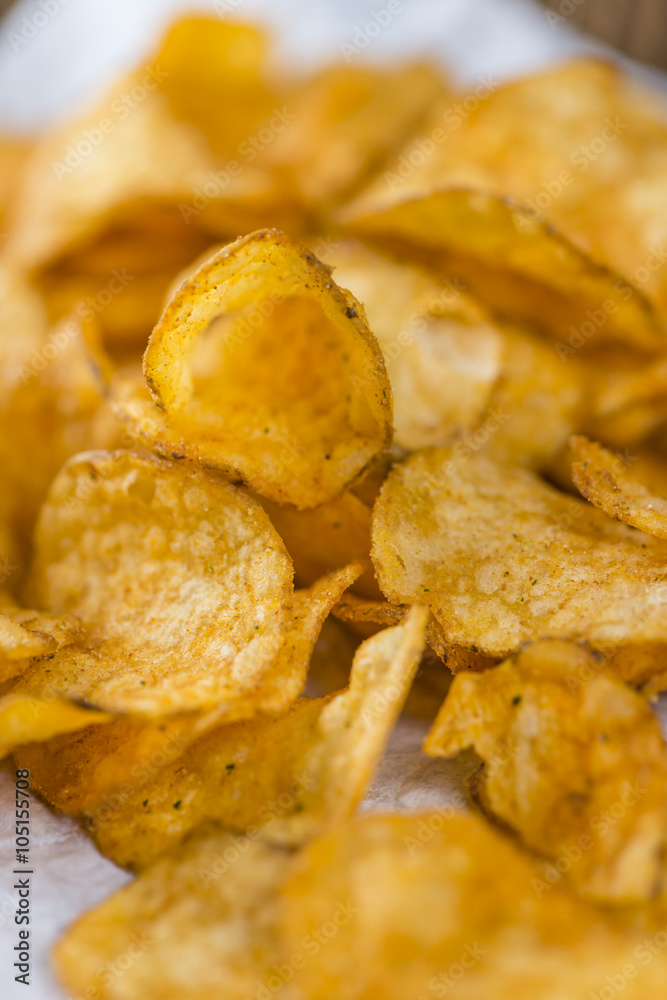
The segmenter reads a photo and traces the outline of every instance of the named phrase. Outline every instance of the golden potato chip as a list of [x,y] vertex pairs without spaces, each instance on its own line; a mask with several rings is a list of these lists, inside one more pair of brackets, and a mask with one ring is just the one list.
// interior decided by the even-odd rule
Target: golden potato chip
[[38,329],[12,322],[7,331],[7,353],[0,377],[0,459],[3,471],[3,488],[0,492],[0,556],[4,557],[0,570],[0,585],[17,594],[28,568],[30,546],[36,516],[51,481],[65,460],[73,453],[89,446],[92,420],[102,401],[101,371],[107,363],[94,343],[87,342],[80,324],[68,320],[52,329],[41,323]]
[[501,462],[542,470],[566,444],[571,433],[579,429],[588,412],[590,391],[588,371],[574,359],[564,364],[551,345],[529,328],[503,324],[504,349],[502,370],[488,401],[488,407],[475,431],[465,436],[455,448],[460,459],[474,452],[482,452]]
[[[151,719],[118,718],[101,729],[77,733],[73,738],[61,737],[40,746],[27,747],[22,752],[23,766],[30,768],[33,784],[50,803],[67,812],[94,812],[95,818],[107,821],[132,797],[153,782],[160,769],[184,752],[190,744],[229,717],[229,706],[224,702],[208,710]],[[265,681],[262,690],[262,711],[279,712],[295,699],[304,687],[310,657],[326,617],[345,589],[361,571],[361,565],[351,564],[318,580],[312,587],[295,592],[285,627],[285,639],[272,666],[272,676]]]
[[[489,282],[477,281],[477,290],[513,313],[529,310],[537,320],[557,331],[564,344],[618,340],[645,348],[657,348],[664,340],[665,299],[660,242],[664,239],[660,213],[665,197],[662,163],[667,147],[667,130],[652,99],[613,65],[590,59],[581,59],[467,98],[474,103],[474,113],[461,114],[461,105],[445,102],[438,106],[420,138],[409,141],[393,166],[377,179],[345,215],[358,231],[469,259],[491,272]],[[516,295],[518,278],[545,289],[548,295]]]
[[447,445],[463,432],[477,426],[489,402],[491,391],[500,373],[504,354],[504,335],[476,302],[450,282],[441,282],[422,268],[398,263],[353,241],[345,241],[335,245],[328,262],[334,264],[336,280],[351,289],[364,305],[370,326],[383,352],[393,393],[395,440],[399,446],[410,450],[433,445]]
[[454,996],[459,1000],[526,998],[533,1000],[590,1000],[623,970],[623,995],[641,1000],[660,991],[667,962],[653,935],[664,929],[664,917],[646,933],[570,895],[558,885],[549,885],[536,861],[517,850],[513,842],[472,814],[436,812],[397,816],[368,816],[347,824],[312,842],[296,861],[297,869],[281,891],[284,902],[279,918],[283,955],[301,954],[307,942],[320,942],[315,958],[293,968],[295,996],[315,1000],[343,996],[347,999],[402,1000],[406,997]]
[[410,688],[421,658],[427,609],[414,608],[403,623],[366,640],[355,653],[348,689],[320,699],[302,698],[287,711],[270,718],[222,726],[205,734],[157,774],[154,780],[128,795],[111,816],[88,810],[86,817],[102,852],[117,863],[135,870],[141,869],[172,848],[189,831],[209,818],[238,830],[280,843],[297,844],[350,814],[363,795]]
[[642,684],[661,669],[667,637],[667,544],[616,523],[586,503],[554,489],[527,470],[504,466],[477,454],[458,461],[450,449],[417,452],[391,471],[374,506],[372,555],[379,585],[391,603],[423,602],[429,604],[448,641],[496,657],[506,656],[525,641],[545,637],[590,641],[626,678]]
[[11,692],[0,697],[0,759],[21,745],[46,740],[61,733],[67,733],[87,727],[104,723],[111,719],[110,715],[87,706],[80,705],[70,700],[59,698],[47,693],[40,697]]
[[411,133],[421,122],[434,100],[442,95],[445,85],[435,69],[423,64],[413,64],[390,69],[336,65],[328,67],[304,82],[291,100],[292,123],[267,150],[267,159],[287,171],[302,198],[321,214],[325,206],[353,193]]
[[[230,718],[248,717],[264,704],[274,707],[282,701],[279,689],[282,683],[285,705],[297,695],[302,678],[295,676],[293,657],[287,654],[285,676],[272,674],[284,646],[287,652],[286,623],[291,612],[292,565],[284,546],[259,505],[243,493],[201,470],[120,451],[87,453],[71,459],[55,479],[41,513],[36,535],[36,555],[28,590],[36,605],[56,614],[76,614],[86,626],[86,639],[56,652],[49,662],[48,683],[57,692],[114,711],[152,715],[225,706]],[[37,664],[22,675],[19,686],[28,693],[38,694],[45,682],[43,664]]]
[[55,965],[61,981],[71,997],[91,995],[98,1000],[144,1000],[148,997],[199,1000],[219,996],[234,1000],[254,996],[258,982],[276,973],[279,954],[276,930],[277,887],[285,878],[291,859],[289,851],[259,841],[236,837],[218,828],[208,827],[144,874],[73,924],[54,950]]
[[0,590],[0,683],[23,672],[29,664],[32,657],[44,655],[72,642],[81,635],[81,623],[72,616],[55,616],[19,607],[11,598]]
[[220,713],[214,708],[208,712],[179,714],[149,721],[122,715],[104,723],[23,746],[13,753],[18,766],[30,770],[32,787],[48,802],[63,812],[73,814],[94,809],[101,817],[110,816],[129,793],[153,780],[158,771],[186,749],[188,745],[209,727],[218,723]]
[[308,510],[299,510],[259,498],[277,531],[281,536],[294,563],[296,584],[303,586],[309,585],[324,573],[355,560],[361,560],[369,565],[364,573],[352,586],[356,593],[371,597],[381,596],[370,565],[371,525],[371,509],[351,492],[346,492],[332,500]]
[[2,135],[0,139],[0,225],[4,228],[14,200],[25,160],[30,150],[30,144],[26,141],[14,136]]
[[573,456],[572,475],[575,484],[584,497],[611,517],[658,538],[667,539],[667,500],[631,477],[632,457],[626,459],[613,453],[599,444],[581,436],[574,436],[570,442],[570,450]]
[[[386,627],[402,622],[409,610],[408,605],[398,606],[379,601],[361,599],[352,593],[347,593],[333,609],[333,613],[341,620],[352,625],[371,626],[368,635],[377,632],[372,626]],[[479,671],[494,665],[497,661],[493,658],[448,642],[437,619],[431,616],[426,625],[425,637],[429,647],[449,669],[453,673],[470,670]]]
[[391,392],[380,349],[369,329],[359,302],[332,282],[329,270],[308,251],[278,231],[261,231],[232,243],[196,272],[173,298],[153,332],[144,359],[144,372],[157,404],[151,408],[131,391],[116,398],[116,407],[134,429],[161,450],[179,450],[202,463],[240,477],[260,495],[301,508],[314,506],[333,498],[357,478],[391,442]]
[[662,885],[664,848],[667,837],[667,753],[657,719],[645,701],[584,648],[567,643],[554,641],[533,643],[496,668],[477,674],[456,677],[423,749],[432,756],[451,757],[472,746],[484,762],[482,800],[492,813],[517,831],[527,846],[568,869],[568,881],[580,894],[606,903],[629,904],[653,898]]

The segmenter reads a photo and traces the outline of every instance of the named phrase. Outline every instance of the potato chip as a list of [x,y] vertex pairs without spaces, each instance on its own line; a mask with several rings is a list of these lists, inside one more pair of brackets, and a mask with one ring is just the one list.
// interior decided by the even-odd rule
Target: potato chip
[[[71,459],[56,478],[41,513],[36,535],[36,557],[28,589],[36,605],[56,614],[76,614],[86,626],[86,639],[57,652],[49,662],[49,683],[56,692],[114,711],[152,716],[224,705],[231,719],[252,715],[265,703],[275,708],[283,685],[285,706],[299,691],[292,657],[287,655],[285,676],[272,674],[283,646],[288,650],[285,631],[292,595],[292,565],[286,550],[260,506],[243,493],[204,471],[126,452],[91,452]],[[20,680],[21,690],[38,695],[45,681],[43,667],[37,663]]]
[[[279,917],[283,955],[299,955],[309,942],[322,942],[314,959],[297,968],[293,980],[296,997],[314,1000],[335,997],[399,1000],[410,997],[451,995],[459,999],[526,997],[536,1000],[591,1000],[625,967],[623,994],[641,1000],[659,990],[665,975],[665,958],[660,948],[648,949],[663,921],[652,927],[650,936],[570,895],[561,886],[548,883],[535,860],[517,850],[513,842],[473,815],[437,812],[398,816],[368,816],[342,826],[308,845],[281,894],[285,903]],[[336,933],[326,933],[333,920]]]
[[[662,163],[667,147],[667,130],[651,98],[612,65],[591,59],[581,59],[466,99],[474,102],[474,113],[461,113],[462,106],[445,102],[436,109],[422,136],[407,143],[395,166],[384,172],[345,214],[358,231],[473,260],[492,272],[490,283],[477,282],[477,290],[514,314],[530,310],[539,322],[586,342],[621,341],[643,348],[658,348],[664,341],[665,299],[660,242],[664,237],[658,217],[665,198]],[[517,297],[517,277],[552,293],[548,309],[537,293]],[[430,146],[431,154],[412,164],[424,142]],[[615,205],[612,224],[608,205]]]
[[323,70],[304,82],[291,100],[292,123],[266,151],[269,160],[288,172],[294,186],[307,204],[320,214],[327,205],[353,193],[411,133],[421,122],[434,100],[443,93],[444,85],[439,73],[433,68],[423,64],[414,64],[390,69],[372,68],[368,66],[334,65]]
[[379,597],[380,593],[370,565],[370,545],[371,509],[351,492],[346,492],[334,499],[309,510],[299,510],[259,498],[274,526],[281,536],[294,563],[296,585],[307,586],[327,572],[356,560],[364,561],[367,565],[365,572],[352,586],[354,591],[365,596]]
[[[101,371],[106,362],[94,343],[89,344],[79,323],[68,320],[50,330],[44,321],[42,311],[31,301],[31,307],[7,327],[6,361],[0,374],[0,460],[3,471],[3,487],[0,497],[0,585],[17,594],[27,571],[32,534],[39,507],[55,474],[70,455],[89,446],[92,420],[102,401]],[[33,315],[34,327],[26,323],[29,312]]]
[[632,459],[625,459],[583,436],[574,436],[570,442],[570,449],[573,457],[572,476],[575,484],[584,497],[613,518],[658,538],[667,539],[667,500],[631,477]]
[[127,868],[141,869],[169,850],[202,821],[216,818],[228,827],[257,836],[280,843],[297,844],[350,814],[364,793],[409,690],[421,658],[426,608],[413,609],[403,624],[384,631],[361,644],[355,655],[348,689],[320,699],[301,698],[285,714],[216,728],[203,736],[157,774],[155,780],[130,793],[111,815],[87,812],[90,827],[103,854]]
[[[352,593],[347,593],[333,609],[333,613],[341,620],[352,625],[371,626],[367,634],[374,634],[376,630],[373,626],[385,627],[402,622],[409,610],[408,605],[398,606],[379,601],[361,599]],[[425,638],[430,648],[449,669],[453,673],[470,670],[477,671],[486,669],[495,664],[496,659],[448,642],[438,621],[432,615],[426,625]]]
[[277,973],[274,967],[280,960],[276,931],[277,886],[285,879],[291,860],[288,850],[208,827],[126,887],[73,924],[55,949],[55,963],[60,979],[71,996],[93,995],[97,1000],[144,1000],[148,997],[199,1000],[222,995],[228,1000],[240,1000],[254,995],[259,981]]
[[333,498],[363,473],[391,441],[391,392],[380,349],[368,328],[361,304],[331,281],[330,272],[308,251],[278,231],[262,231],[239,240],[211,259],[175,295],[153,332],[143,361],[146,378],[158,405],[151,408],[131,390],[116,395],[116,408],[132,427],[162,451],[175,450],[242,479],[260,495],[301,508],[315,506]]
[[[50,803],[67,812],[90,812],[106,823],[132,797],[154,780],[160,769],[180,755],[199,737],[229,718],[229,706],[224,702],[208,710],[170,715],[152,720],[119,718],[103,728],[56,739],[44,745],[28,747],[22,751],[23,766],[30,768],[33,784]],[[304,687],[310,657],[326,617],[345,589],[360,573],[361,565],[351,564],[318,580],[311,588],[295,591],[285,629],[285,639],[272,666],[272,676],[264,682],[262,690],[262,711],[279,713],[295,699]]]
[[110,715],[88,706],[79,705],[72,701],[45,693],[43,697],[37,697],[11,692],[0,697],[0,759],[21,745],[49,739],[54,736],[107,722],[111,719]]
[[0,683],[21,673],[27,668],[32,657],[44,655],[72,642],[81,635],[81,623],[72,616],[54,616],[19,607],[11,598],[0,591]]
[[661,670],[667,636],[667,544],[615,523],[585,502],[559,492],[527,470],[504,466],[477,454],[459,461],[450,449],[416,452],[389,474],[374,508],[372,554],[379,585],[391,603],[423,602],[429,604],[448,641],[498,658],[507,655],[527,640],[546,637],[589,641],[628,679],[641,684]]
[[395,441],[401,447],[413,450],[421,447],[449,444],[463,432],[477,426],[489,402],[491,391],[500,373],[504,352],[504,336],[477,302],[450,282],[442,282],[421,268],[395,262],[351,240],[336,244],[329,260],[334,265],[336,280],[350,288],[363,304],[372,330],[383,352],[393,393]]
[[563,642],[542,642],[527,646],[493,671],[457,677],[425,743],[425,753],[448,758],[471,746],[484,761],[482,800],[492,813],[517,831],[528,847],[568,868],[568,880],[580,894],[606,903],[629,904],[653,898],[661,886],[667,826],[667,753],[656,717],[641,696],[629,688],[584,648]]

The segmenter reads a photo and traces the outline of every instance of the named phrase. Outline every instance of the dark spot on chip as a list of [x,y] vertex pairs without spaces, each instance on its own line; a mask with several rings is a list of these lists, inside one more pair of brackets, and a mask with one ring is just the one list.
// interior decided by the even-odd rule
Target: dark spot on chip
[[357,317],[357,313],[355,309],[351,307],[348,307],[346,311],[346,316],[349,318],[355,318]]
[[235,763],[230,763],[226,765],[226,769],[230,771],[234,769],[235,769]]
[[185,458],[185,455],[177,452],[172,452],[172,458],[176,460],[180,460]]
[[512,704],[516,706],[516,705],[520,704],[522,700],[522,695],[518,695],[512,698]]
[[176,809],[179,809],[181,805],[182,800],[178,800],[178,801],[174,803],[173,807]]

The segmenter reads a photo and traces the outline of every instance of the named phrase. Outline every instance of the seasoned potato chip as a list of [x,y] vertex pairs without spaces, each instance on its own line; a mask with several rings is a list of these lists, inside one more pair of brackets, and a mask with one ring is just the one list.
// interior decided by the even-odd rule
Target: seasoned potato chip
[[391,603],[423,602],[429,604],[448,641],[497,657],[506,656],[526,640],[547,637],[588,641],[628,678],[641,684],[661,669],[667,640],[667,544],[615,523],[585,502],[559,492],[526,470],[503,466],[478,454],[459,461],[449,449],[416,452],[390,473],[374,506],[372,555],[379,585]]
[[664,913],[651,929],[636,929],[574,897],[557,884],[549,885],[536,861],[518,850],[513,842],[473,815],[436,812],[401,816],[375,815],[348,823],[311,843],[297,860],[298,867],[281,892],[284,902],[279,919],[283,956],[301,955],[307,941],[322,942],[315,959],[293,966],[295,996],[302,1000],[323,1000],[341,996],[349,1000],[392,1000],[450,995],[460,1000],[527,998],[531,1000],[592,1000],[623,969],[623,995],[636,1000],[660,994],[667,970],[664,950],[652,945],[657,930],[664,931]]
[[447,445],[464,431],[473,429],[481,419],[500,371],[504,353],[504,335],[476,302],[449,282],[441,282],[421,268],[397,263],[353,241],[337,243],[330,258],[337,281],[351,289],[364,305],[371,329],[377,338],[384,355],[393,392],[395,440],[398,445],[411,450],[432,445]]
[[0,683],[21,673],[28,667],[31,658],[49,653],[74,641],[81,634],[81,623],[75,617],[63,615],[49,615],[20,607],[7,595],[0,590]]
[[573,456],[572,475],[575,484],[584,497],[613,518],[658,538],[667,539],[667,499],[654,493],[640,482],[635,481],[630,474],[631,463],[598,444],[582,436],[575,436],[570,441],[570,449]]
[[[49,662],[48,682],[54,691],[114,711],[154,715],[225,705],[231,719],[249,716],[263,706],[286,706],[297,694],[302,681],[293,670],[293,657],[287,655],[285,676],[272,673],[286,640],[286,623],[292,595],[292,565],[285,548],[258,503],[210,473],[121,451],[88,453],[69,460],[52,485],[37,528],[35,562],[28,588],[36,606],[57,614],[77,614],[87,629],[85,640],[58,651]],[[20,689],[37,695],[46,681],[43,664],[37,664],[21,676]]]
[[42,698],[11,692],[0,697],[0,759],[21,745],[46,740],[61,733],[67,733],[87,727],[104,723],[111,719],[111,715],[77,704],[70,700],[56,697],[46,692]]
[[444,84],[436,70],[423,64],[414,64],[392,69],[335,65],[325,69],[306,81],[291,99],[292,125],[280,133],[267,151],[268,159],[287,171],[302,198],[321,215],[327,205],[353,193],[382,163],[385,157],[401,144],[421,122],[434,100],[443,94]]
[[[277,887],[285,878],[292,858],[287,850],[254,840],[236,837],[218,828],[208,827],[179,848],[175,854],[158,862],[155,866],[72,925],[57,946],[54,957],[59,977],[71,996],[93,995],[98,1000],[167,1000],[209,1000],[213,995],[238,1000],[254,995],[258,982],[269,976],[280,957],[276,931]],[[116,967],[123,971],[117,976],[109,972]]]
[[495,669],[456,678],[425,744],[425,753],[448,758],[472,746],[484,762],[482,801],[496,816],[516,830],[529,847],[567,867],[570,882],[580,894],[609,903],[631,903],[654,898],[663,878],[663,856],[667,832],[667,753],[656,718],[644,699],[580,646],[556,641],[533,643]]
[[[153,720],[116,719],[104,728],[57,739],[43,746],[28,747],[24,750],[23,765],[30,768],[33,783],[47,800],[67,812],[93,812],[96,818],[106,821],[131,797],[151,783],[160,769],[184,752],[191,743],[229,717],[229,707],[224,701],[207,711],[174,714]],[[304,688],[310,656],[326,617],[345,589],[361,572],[360,564],[352,564],[322,578],[309,588],[295,592],[285,630],[285,640],[273,664],[271,677],[265,681],[262,691],[262,707],[264,711],[281,712]]]
[[[511,199],[460,186],[449,188],[441,181],[435,189],[427,188],[411,195],[401,189],[400,196],[389,193],[384,182],[377,193],[373,188],[356,203],[345,210],[344,219],[355,234],[376,239],[382,238],[422,262],[428,250],[434,265],[445,273],[456,273],[484,300],[508,316],[535,321],[559,337],[563,330],[588,330],[591,323],[599,342],[617,342],[648,350],[657,350],[665,343],[663,321],[641,290],[632,288],[624,279],[601,265],[525,207]],[[601,314],[599,327],[590,317]]]
[[144,359],[145,376],[158,405],[149,408],[144,400],[121,392],[115,406],[135,430],[161,451],[180,450],[204,464],[240,477],[260,495],[305,509],[333,498],[358,477],[391,442],[391,392],[380,350],[357,300],[334,284],[327,269],[308,251],[278,231],[260,231],[233,243],[197,271],[174,296],[152,334]]
[[276,842],[297,844],[317,833],[323,827],[347,817],[363,795],[408,692],[420,662],[427,610],[415,607],[401,625],[386,630],[362,643],[355,655],[348,688],[330,697],[298,700],[286,714],[220,727],[207,733],[156,775],[155,780],[134,790],[110,816],[88,812],[89,823],[102,852],[117,863],[132,869],[141,869],[174,846],[189,831],[208,818],[219,820],[230,828],[251,833]]
[[294,563],[296,584],[304,586],[310,584],[324,573],[355,560],[365,561],[368,565],[362,577],[352,585],[355,592],[370,597],[381,596],[370,565],[371,525],[371,509],[352,493],[346,492],[334,499],[309,510],[298,510],[260,498],[261,503],[283,540]]
[[[503,307],[512,309],[512,283],[519,277],[541,286],[580,311],[545,308],[545,295],[515,295],[514,310],[530,309],[539,321],[569,335],[596,343],[616,339],[644,348],[660,347],[665,335],[666,298],[660,243],[664,238],[664,160],[667,149],[667,128],[651,97],[611,64],[592,59],[581,59],[492,90],[475,101],[475,113],[463,116],[447,103],[437,107],[421,138],[431,143],[433,152],[401,177],[397,170],[387,170],[346,214],[360,231],[466,257],[491,270],[490,282],[478,281],[478,290]],[[413,139],[402,152],[403,162],[420,148]],[[436,128],[447,139],[436,144],[431,137]]]

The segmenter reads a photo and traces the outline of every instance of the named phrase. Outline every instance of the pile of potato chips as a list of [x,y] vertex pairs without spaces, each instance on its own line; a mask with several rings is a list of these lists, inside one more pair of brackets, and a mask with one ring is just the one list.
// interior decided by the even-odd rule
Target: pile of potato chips
[[[609,63],[583,58],[527,79],[460,94],[431,66],[332,65],[303,80],[279,68],[262,31],[238,23],[191,18],[174,23],[158,50],[81,119],[32,142],[2,139],[0,294],[0,744],[48,803],[80,820],[105,856],[138,874],[134,882],[69,928],[54,953],[57,971],[70,996],[110,1000],[333,1000],[428,1000],[433,997],[601,1000],[661,997],[667,976],[667,749],[650,703],[667,685],[667,126],[660,102]],[[424,753],[468,762],[467,808],[353,816],[402,711],[430,722]]]

